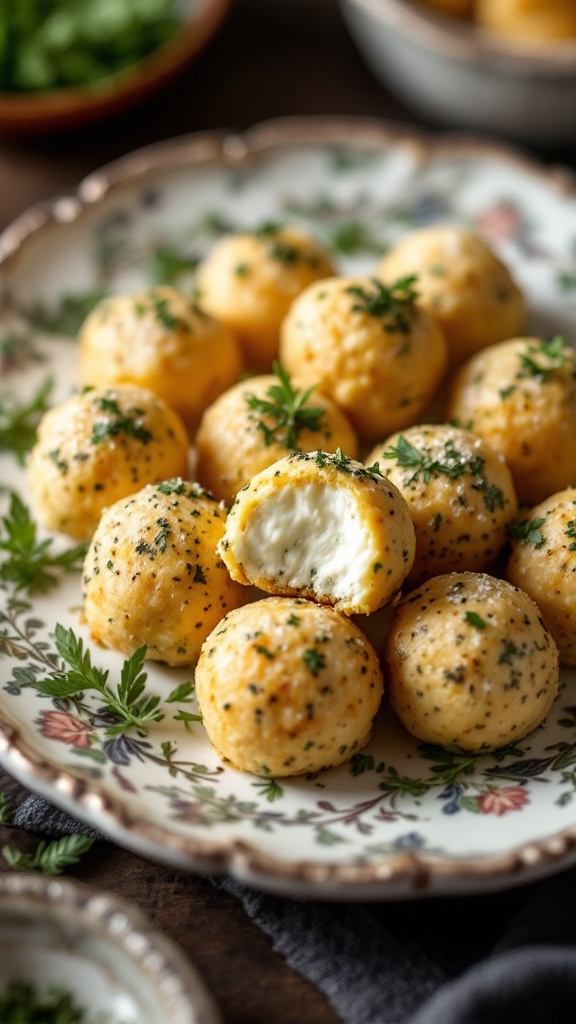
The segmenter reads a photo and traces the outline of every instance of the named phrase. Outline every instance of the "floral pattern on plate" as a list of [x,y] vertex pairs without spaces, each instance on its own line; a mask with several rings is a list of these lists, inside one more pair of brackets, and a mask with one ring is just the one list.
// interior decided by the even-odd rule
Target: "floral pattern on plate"
[[[571,863],[576,839],[576,698],[574,673],[563,672],[561,693],[544,727],[515,747],[482,757],[416,743],[384,708],[369,746],[338,769],[292,780],[258,779],[221,764],[198,723],[174,717],[179,705],[161,704],[166,716],[144,734],[110,736],[111,715],[94,694],[54,699],[41,696],[33,685],[59,665],[53,634],[57,621],[83,638],[95,662],[118,676],[123,658],[93,646],[81,621],[79,574],[55,571],[55,588],[31,597],[8,580],[0,584],[0,756],[5,767],[23,781],[119,841],[147,855],[199,871],[224,871],[279,892],[346,898],[465,891],[508,885]],[[166,281],[193,290],[195,267],[207,248],[224,232],[273,220],[296,220],[329,245],[342,272],[371,272],[381,254],[407,229],[444,220],[456,220],[479,230],[507,261],[529,298],[533,332],[576,337],[576,199],[570,187],[556,188],[550,176],[511,153],[480,144],[417,138],[376,124],[303,123],[261,125],[242,138],[191,137],[138,153],[84,181],[75,196],[56,200],[42,218],[25,215],[0,238],[0,294],[3,299],[0,324],[1,403],[30,407],[32,421],[39,407],[68,395],[75,384],[74,336],[81,319],[102,294],[149,282]],[[147,689],[163,698],[191,673],[147,664]],[[4,492],[14,490],[27,502],[25,471],[9,451],[0,462]],[[66,547],[61,538],[51,538],[55,552]]]

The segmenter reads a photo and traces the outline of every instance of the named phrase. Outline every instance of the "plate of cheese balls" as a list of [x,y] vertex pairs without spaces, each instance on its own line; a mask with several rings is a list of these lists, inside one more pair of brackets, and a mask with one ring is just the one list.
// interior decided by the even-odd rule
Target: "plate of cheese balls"
[[74,193],[24,213],[0,238],[0,428],[2,504],[0,523],[0,760],[12,775],[125,846],[195,872],[226,873],[275,892],[330,898],[388,898],[495,889],[533,879],[576,861],[576,196],[573,183],[509,151],[471,139],[427,138],[377,121],[287,120],[258,125],[243,135],[195,135],[139,151],[85,178]]

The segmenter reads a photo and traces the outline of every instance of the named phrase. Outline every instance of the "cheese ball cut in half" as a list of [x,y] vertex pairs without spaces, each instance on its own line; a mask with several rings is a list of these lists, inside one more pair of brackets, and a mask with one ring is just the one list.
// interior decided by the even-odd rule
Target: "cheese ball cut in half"
[[305,596],[335,607],[346,614],[359,613],[369,614],[391,601],[398,592],[412,565],[415,548],[414,530],[406,502],[393,484],[339,452],[334,455],[319,451],[311,453],[296,453],[286,456],[258,474],[237,496],[228,516],[225,533],[218,548],[233,578],[244,584],[253,584],[268,593]]
[[81,383],[92,386],[108,386],[129,382],[148,388],[161,397],[177,411],[189,429],[196,426],[204,409],[223,391],[236,381],[242,371],[242,362],[238,341],[228,329],[170,285],[152,287],[129,294],[112,296],[101,301],[85,320],[79,335],[79,370]]
[[377,462],[381,470],[398,488],[407,502],[416,531],[416,556],[407,584],[416,585],[433,576],[450,571],[486,571],[493,567],[508,538],[507,525],[517,513],[517,502],[511,476],[503,457],[495,452],[480,438],[467,431],[444,424],[414,426],[391,437],[382,445],[376,446],[366,461],[367,466]]
[[339,447],[354,459],[358,455],[357,437],[345,415],[327,395],[293,380],[276,364],[276,375],[256,376],[237,384],[223,394],[205,411],[195,440],[197,455],[197,478],[218,497],[231,504],[236,494],[259,472],[292,450],[311,451],[321,448],[334,453]]
[[433,397],[443,377],[447,360],[446,343],[441,329],[418,303],[418,283],[411,280],[396,281],[388,288],[374,278],[353,278],[336,277],[310,286],[296,299],[283,323],[281,332],[280,361],[287,371],[302,380],[316,384],[343,409],[361,439],[369,442],[416,422]]
[[561,664],[570,667],[576,666],[576,488],[570,488],[553,495],[528,511],[510,527],[512,549],[505,575],[510,582],[526,591],[540,608],[543,619],[555,640],[559,650]]
[[362,632],[344,616],[333,609],[305,600],[272,596],[230,612],[204,642],[195,675],[198,702],[209,738],[221,757],[241,770],[268,777],[288,776],[319,771],[342,763],[367,744],[383,691],[382,673],[375,651]]
[[418,229],[405,235],[380,262],[377,273],[388,285],[400,276],[417,274],[418,302],[442,327],[447,344],[450,365],[455,366],[482,348],[523,332],[526,316],[523,294],[506,266],[475,233],[454,223]]
[[145,484],[162,480],[167,475],[186,474],[189,442],[185,427],[175,412],[163,401],[147,389],[128,385],[120,385],[114,388],[92,389],[76,395],[49,410],[40,422],[36,443],[30,453],[27,466],[28,481],[33,504],[39,519],[48,530],[64,533],[80,541],[89,540],[105,507],[138,490]]
[[312,282],[333,275],[334,269],[328,253],[301,228],[270,223],[263,226],[259,231],[226,236],[216,243],[198,268],[197,285],[202,306],[215,317],[230,328],[239,338],[247,365],[254,371],[268,372],[278,353],[279,327],[293,299]]
[[386,642],[385,663],[392,706],[409,732],[422,741],[472,751],[499,748],[523,738],[545,719],[557,694],[559,674],[558,650],[531,597],[506,582],[485,574],[467,572],[439,575],[403,598],[396,611]]
[[105,646],[129,655],[142,645],[147,645],[147,658],[178,667],[196,663],[204,639],[226,613],[245,601],[245,590],[232,581],[216,550],[224,529],[226,508],[197,485],[173,478],[156,486],[149,485],[127,499],[118,502],[105,511],[91,541],[84,564],[84,616],[94,639]]
[[505,458],[511,473],[519,503],[532,505],[576,482],[576,351],[558,337],[550,341],[529,337],[510,339],[487,349],[473,357],[460,369],[453,380],[445,412],[447,419],[466,425]]

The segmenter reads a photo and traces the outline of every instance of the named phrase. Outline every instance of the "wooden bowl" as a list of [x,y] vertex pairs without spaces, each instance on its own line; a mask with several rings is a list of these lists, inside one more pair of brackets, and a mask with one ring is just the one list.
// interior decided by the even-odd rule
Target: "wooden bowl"
[[12,93],[0,92],[0,132],[6,135],[38,134],[74,128],[101,120],[134,106],[152,95],[175,78],[188,67],[216,32],[228,11],[230,0],[200,0],[200,3],[189,3],[180,28],[167,42],[136,64],[89,86],[64,88],[43,92]]

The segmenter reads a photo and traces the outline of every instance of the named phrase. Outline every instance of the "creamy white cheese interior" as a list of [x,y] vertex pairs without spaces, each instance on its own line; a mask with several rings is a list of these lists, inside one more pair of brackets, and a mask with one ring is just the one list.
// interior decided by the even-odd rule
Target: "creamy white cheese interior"
[[354,497],[343,489],[309,482],[302,486],[279,489],[259,505],[250,519],[250,528],[234,537],[232,545],[235,556],[249,575],[264,575],[290,587],[314,589],[317,595],[355,602],[361,599],[367,579],[373,571],[375,552],[373,539],[361,515]]

